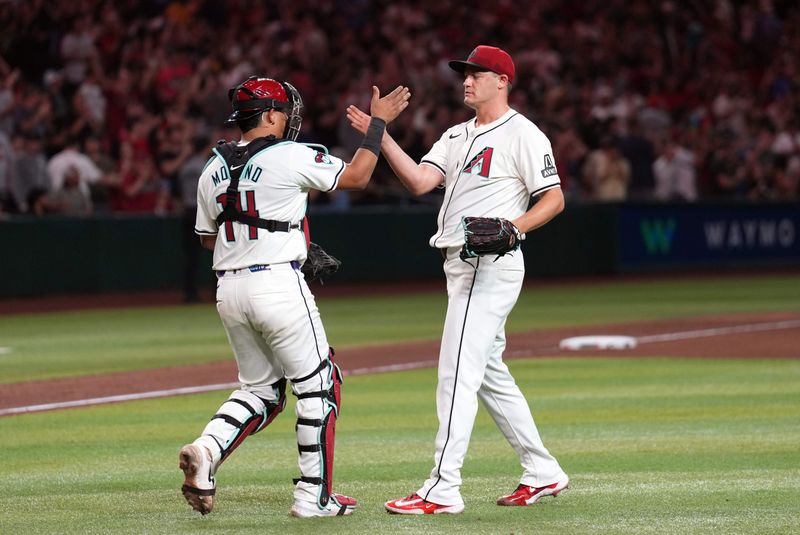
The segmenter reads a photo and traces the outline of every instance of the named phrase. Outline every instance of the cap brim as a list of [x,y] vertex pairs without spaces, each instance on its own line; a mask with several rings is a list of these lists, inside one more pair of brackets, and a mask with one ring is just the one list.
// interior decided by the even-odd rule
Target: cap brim
[[448,64],[450,68],[457,72],[462,73],[468,68],[473,69],[477,71],[490,71],[492,70],[482,65],[470,62],[458,60],[451,60]]

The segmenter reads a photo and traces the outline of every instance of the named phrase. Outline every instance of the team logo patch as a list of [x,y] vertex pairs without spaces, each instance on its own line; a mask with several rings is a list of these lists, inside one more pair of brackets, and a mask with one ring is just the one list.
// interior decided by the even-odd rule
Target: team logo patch
[[493,152],[493,148],[489,147],[486,147],[479,152],[465,167],[461,172],[476,173],[480,176],[488,178],[489,176],[491,163]]
[[315,158],[315,162],[318,163],[332,164],[332,162],[330,158],[327,154],[318,151],[316,154]]
[[544,157],[544,166],[541,172],[543,179],[557,174],[557,170],[553,162],[552,158],[548,153]]

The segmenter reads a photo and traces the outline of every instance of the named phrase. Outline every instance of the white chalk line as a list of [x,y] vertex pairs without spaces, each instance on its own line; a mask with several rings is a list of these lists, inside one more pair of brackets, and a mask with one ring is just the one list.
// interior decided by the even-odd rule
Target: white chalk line
[[769,322],[753,324],[734,326],[703,329],[698,330],[637,337],[637,343],[659,342],[717,336],[731,334],[787,329],[800,327],[800,320],[787,320],[783,321]]
[[240,387],[239,383],[222,383],[224,384],[203,385],[199,386],[160,390],[130,394],[119,395],[100,397],[45,404],[33,405],[4,409],[0,409],[0,416],[33,412],[37,412],[58,409],[81,407],[115,402],[139,400],[155,398],[167,397],[175,395],[199,393],[219,390]]
[[344,372],[344,375],[348,376],[353,375],[366,375],[380,373],[392,372],[434,367],[438,364],[438,360],[427,360],[425,361],[420,361],[407,363],[387,365],[375,367],[370,367],[358,368]]
[[[60,409],[83,407],[116,402],[141,400],[238,388],[241,385],[237,382],[168,389],[121,395],[108,396],[61,402],[0,409],[0,416],[20,414]],[[800,327],[800,320],[781,321],[697,330],[637,337],[637,343],[645,343],[689,339],[739,333],[786,329]],[[427,360],[415,362],[353,369],[345,372],[347,376],[355,376],[429,368],[437,365],[438,360]],[[508,357],[527,356],[560,352],[558,346],[551,349],[534,351],[510,351]]]
[[[235,389],[240,387],[240,383],[236,382],[151,391],[138,393],[100,397],[52,403],[0,409],[0,416],[20,414],[60,409],[83,407],[117,402],[132,401],[208,392],[222,390]],[[358,368],[345,372],[345,375],[363,375],[410,370],[435,366],[438,361],[432,360],[372,367]]]

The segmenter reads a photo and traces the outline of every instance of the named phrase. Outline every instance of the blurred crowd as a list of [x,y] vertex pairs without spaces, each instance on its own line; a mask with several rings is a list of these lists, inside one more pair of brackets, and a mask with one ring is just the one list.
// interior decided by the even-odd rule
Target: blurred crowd
[[[385,91],[401,83],[413,89],[412,104],[389,130],[415,159],[421,157],[448,127],[471,117],[463,102],[459,76],[447,67],[448,59],[465,58],[477,43],[499,45],[513,54],[519,76],[510,96],[513,107],[536,122],[551,140],[565,193],[573,200],[797,200],[800,193],[800,4],[794,0],[583,0],[494,1],[490,5],[470,1],[376,0],[277,0],[272,2],[191,0],[79,0],[58,3],[41,0],[0,0],[0,212],[42,214],[139,213],[169,214],[193,207],[198,177],[216,140],[237,138],[237,131],[222,125],[230,110],[226,90],[253,74],[288,80],[298,88],[306,102],[300,141],[320,143],[348,161],[362,139],[347,123],[343,110],[352,102],[367,111],[373,83]],[[317,209],[343,209],[356,204],[438,203],[437,192],[412,200],[382,163],[368,189],[357,194],[321,194],[311,200]]]

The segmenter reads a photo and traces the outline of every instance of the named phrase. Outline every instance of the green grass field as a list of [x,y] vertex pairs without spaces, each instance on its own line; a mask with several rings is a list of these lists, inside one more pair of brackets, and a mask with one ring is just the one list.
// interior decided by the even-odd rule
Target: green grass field
[[[448,517],[396,517],[383,512],[382,502],[415,491],[432,466],[435,419],[434,393],[435,369],[347,378],[337,441],[336,488],[361,500],[357,514],[347,518],[300,520],[289,517],[292,477],[298,476],[291,404],[268,429],[249,439],[219,471],[216,511],[204,518],[191,511],[179,493],[182,474],[177,468],[177,449],[194,438],[227,394],[222,392],[0,418],[3,460],[0,470],[0,534],[10,533],[495,533],[799,533],[800,527],[800,360],[694,360],[664,357],[655,359],[542,359],[510,362],[511,369],[532,405],[542,437],[572,478],[572,489],[531,508],[500,508],[493,501],[516,485],[520,470],[514,454],[482,409],[479,413],[464,471],[465,514]],[[0,345],[14,350],[0,357],[0,382],[169,365],[229,358],[224,336],[211,306],[0,317]],[[800,310],[800,277],[766,277],[742,280],[645,282],[539,288],[525,292],[509,323],[510,330],[719,313]],[[338,299],[320,303],[330,337],[342,346],[439,336],[444,303],[442,295],[411,295],[395,298]]]
[[[0,347],[12,348],[10,354],[0,356],[0,384],[28,380],[228,360],[232,358],[225,335],[213,305],[203,305],[123,309],[31,315],[0,316]],[[726,278],[718,280],[671,280],[659,282],[612,282],[594,285],[535,287],[524,290],[507,324],[508,332],[573,325],[585,325],[726,313],[800,310],[800,276]],[[320,299],[318,303],[331,344],[339,350],[360,344],[435,339],[440,336],[447,297],[442,293]]]

